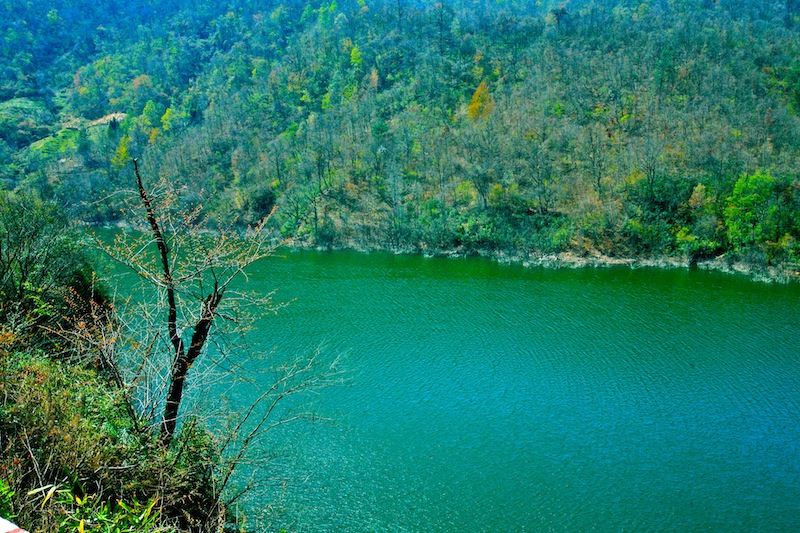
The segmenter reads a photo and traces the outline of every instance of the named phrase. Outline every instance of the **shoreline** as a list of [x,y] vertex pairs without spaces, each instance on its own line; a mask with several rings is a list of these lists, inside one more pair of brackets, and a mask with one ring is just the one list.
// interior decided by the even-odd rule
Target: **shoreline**
[[653,257],[615,257],[606,255],[596,251],[583,255],[571,251],[554,253],[518,252],[510,252],[480,249],[465,251],[461,249],[436,249],[430,250],[408,247],[391,248],[358,246],[353,244],[330,246],[316,246],[290,239],[286,244],[287,248],[323,251],[341,251],[348,250],[363,253],[379,251],[401,255],[421,255],[427,257],[462,258],[469,257],[480,257],[492,260],[502,264],[519,264],[527,268],[538,267],[552,269],[604,268],[626,266],[632,269],[643,268],[676,269],[699,269],[746,276],[752,280],[764,283],[779,283],[786,284],[800,281],[800,265],[761,266],[730,258],[724,254],[716,257],[692,261],[688,258],[671,256]]
[[[492,260],[502,264],[520,264],[527,268],[539,267],[552,269],[569,268],[604,268],[626,266],[630,268],[691,269],[709,270],[730,274],[743,275],[754,281],[766,283],[785,283],[800,282],[800,264],[783,264],[775,266],[756,265],[729,257],[725,254],[712,258],[700,259],[693,261],[686,257],[672,256],[650,257],[619,257],[609,256],[597,251],[582,254],[572,251],[552,253],[530,252],[512,252],[482,249],[465,250],[461,248],[442,249],[419,247],[387,247],[358,245],[352,242],[344,244],[321,246],[288,237],[281,245],[291,249],[299,249],[323,251],[341,251],[348,250],[364,253],[379,251],[401,255],[419,255],[427,257],[461,258],[468,257],[480,257]],[[126,223],[116,225],[98,226],[114,229],[130,228]]]

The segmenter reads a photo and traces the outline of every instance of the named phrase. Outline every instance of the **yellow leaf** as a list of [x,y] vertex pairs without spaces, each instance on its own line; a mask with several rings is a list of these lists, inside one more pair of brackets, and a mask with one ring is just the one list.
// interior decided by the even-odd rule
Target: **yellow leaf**
[[473,120],[486,117],[491,111],[494,103],[490,95],[488,84],[485,81],[481,81],[472,98],[468,107],[468,114],[470,119]]

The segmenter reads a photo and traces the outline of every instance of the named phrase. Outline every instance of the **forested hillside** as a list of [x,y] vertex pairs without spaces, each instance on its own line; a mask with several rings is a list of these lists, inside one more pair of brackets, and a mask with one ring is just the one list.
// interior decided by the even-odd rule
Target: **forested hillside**
[[30,189],[68,204],[75,216],[96,223],[115,223],[124,195],[115,193],[132,187],[131,157],[141,157],[147,177],[165,176],[184,186],[186,203],[202,203],[219,224],[249,224],[279,207],[275,220],[284,234],[317,245],[427,250],[602,253],[630,257],[674,255],[694,258],[726,254],[757,263],[795,263],[800,257],[800,3],[795,0],[597,0],[560,2],[525,0],[411,2],[406,0],[295,0],[204,2],[184,0],[42,0],[37,2],[1,1],[0,178],[7,189]]

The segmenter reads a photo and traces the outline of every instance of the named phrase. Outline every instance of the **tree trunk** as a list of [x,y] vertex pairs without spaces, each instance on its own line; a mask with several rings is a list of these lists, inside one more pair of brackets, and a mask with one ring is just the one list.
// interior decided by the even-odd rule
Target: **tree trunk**
[[170,375],[170,382],[165,407],[160,436],[163,445],[169,445],[175,431],[186,378],[190,369],[201,353],[209,334],[215,315],[216,309],[222,298],[224,291],[215,286],[214,291],[207,297],[203,303],[201,315],[195,326],[188,352],[184,354],[178,354],[173,363]]
[[192,338],[187,352],[184,342],[178,331],[177,320],[177,308],[175,284],[170,268],[169,255],[170,251],[163,236],[156,214],[139,173],[138,162],[133,159],[139,194],[146,211],[147,218],[159,252],[163,275],[163,282],[167,293],[168,309],[167,325],[173,352],[173,362],[171,367],[170,378],[160,433],[161,444],[168,447],[174,435],[185,383],[189,370],[202,351],[207,339],[218,306],[225,291],[215,283],[212,293],[207,296],[203,302],[201,314],[194,326]]

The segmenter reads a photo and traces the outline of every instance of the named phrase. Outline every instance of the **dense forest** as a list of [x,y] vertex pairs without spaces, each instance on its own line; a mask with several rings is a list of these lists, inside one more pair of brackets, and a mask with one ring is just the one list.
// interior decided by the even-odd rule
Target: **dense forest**
[[5,188],[29,190],[66,204],[75,217],[98,224],[116,223],[123,191],[132,189],[131,157],[141,157],[146,175],[166,177],[184,188],[184,202],[201,203],[219,225],[247,225],[279,206],[275,220],[283,234],[313,245],[422,250],[603,253],[612,256],[701,258],[724,254],[760,264],[796,262],[800,254],[800,182],[797,177],[800,148],[800,3],[794,1],[622,0],[554,2],[527,0],[411,2],[403,0],[227,2],[76,0],[2,1],[0,28],[4,41],[0,79],[0,177]]

